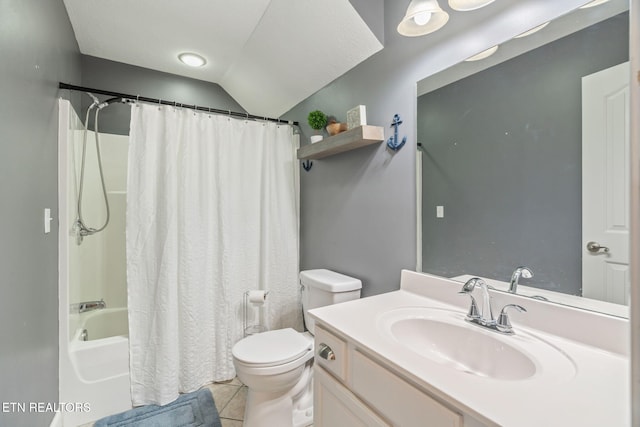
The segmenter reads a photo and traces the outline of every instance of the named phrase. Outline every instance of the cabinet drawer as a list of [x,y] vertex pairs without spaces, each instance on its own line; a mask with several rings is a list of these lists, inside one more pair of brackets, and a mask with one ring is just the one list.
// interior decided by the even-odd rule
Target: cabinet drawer
[[358,351],[353,351],[353,363],[351,367],[352,390],[381,414],[392,422],[393,426],[408,427],[436,426],[441,427],[461,427],[463,423],[463,416],[446,407],[412,385],[408,383]]
[[315,362],[337,377],[343,382],[346,380],[347,364],[347,346],[346,342],[320,327],[316,323],[315,332]]
[[347,389],[322,368],[322,367],[314,366],[314,427],[392,427],[380,418]]

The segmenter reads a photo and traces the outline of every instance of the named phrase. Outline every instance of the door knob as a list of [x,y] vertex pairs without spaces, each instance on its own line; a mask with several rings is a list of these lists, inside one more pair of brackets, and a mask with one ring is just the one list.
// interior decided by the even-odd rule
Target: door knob
[[609,252],[609,248],[604,246],[602,246],[598,243],[593,241],[591,241],[587,243],[586,247],[589,252],[593,253],[597,253],[601,251],[608,253]]

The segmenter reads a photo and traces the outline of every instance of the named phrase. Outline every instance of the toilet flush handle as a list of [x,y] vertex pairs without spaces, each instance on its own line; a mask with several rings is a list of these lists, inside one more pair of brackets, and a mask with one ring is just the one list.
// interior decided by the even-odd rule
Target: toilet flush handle
[[335,360],[336,358],[335,354],[331,348],[327,345],[323,343],[321,343],[319,347],[318,354],[321,358],[328,360]]

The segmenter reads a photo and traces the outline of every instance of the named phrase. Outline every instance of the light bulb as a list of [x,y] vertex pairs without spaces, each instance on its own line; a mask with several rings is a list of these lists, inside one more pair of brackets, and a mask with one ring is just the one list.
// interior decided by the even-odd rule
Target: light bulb
[[420,12],[413,17],[414,22],[418,25],[421,26],[425,25],[430,21],[432,14],[433,13],[427,12]]
[[189,66],[194,67],[199,67],[203,66],[206,62],[204,58],[199,55],[192,53],[183,53],[178,56],[178,57],[180,61]]

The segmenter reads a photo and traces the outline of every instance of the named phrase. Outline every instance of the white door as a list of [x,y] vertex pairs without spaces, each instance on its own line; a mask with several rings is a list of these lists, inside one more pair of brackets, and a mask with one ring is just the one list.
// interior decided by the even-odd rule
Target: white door
[[629,93],[629,62],[586,76],[582,80],[582,231],[583,297],[623,304],[628,304],[630,287],[629,266],[629,135],[630,106]]

